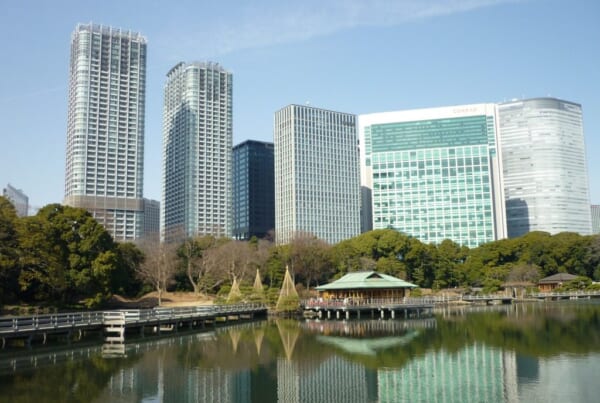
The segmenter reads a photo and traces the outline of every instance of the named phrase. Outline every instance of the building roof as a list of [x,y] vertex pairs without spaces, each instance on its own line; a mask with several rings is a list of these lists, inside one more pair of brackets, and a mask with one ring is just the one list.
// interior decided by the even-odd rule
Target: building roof
[[365,271],[363,272],[355,272],[346,274],[341,278],[331,283],[316,287],[316,290],[321,291],[349,289],[383,289],[406,288],[416,288],[417,286],[413,284],[389,275],[384,274],[373,271]]
[[568,273],[558,273],[539,280],[538,284],[550,284],[563,282],[570,281],[578,277],[578,276],[573,275]]

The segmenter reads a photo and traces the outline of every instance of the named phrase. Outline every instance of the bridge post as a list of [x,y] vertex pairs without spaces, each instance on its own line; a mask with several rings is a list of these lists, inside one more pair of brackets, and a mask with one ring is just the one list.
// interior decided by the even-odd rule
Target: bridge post
[[392,309],[391,312],[391,318],[394,319],[395,319],[395,310]]
[[383,309],[380,309],[381,318],[384,319],[385,317],[385,313]]
[[336,318],[339,319],[340,317],[340,311],[338,311],[340,310],[336,311]]
[[331,311],[328,310],[327,313],[327,318],[330,319],[331,317]]
[[349,319],[350,317],[350,311],[346,311],[346,319]]
[[360,319],[361,317],[361,311],[359,310],[357,310],[357,318]]

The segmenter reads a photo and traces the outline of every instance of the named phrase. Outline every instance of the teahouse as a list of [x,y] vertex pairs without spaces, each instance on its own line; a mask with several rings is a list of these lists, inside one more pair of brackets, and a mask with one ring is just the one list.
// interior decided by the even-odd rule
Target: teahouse
[[416,285],[386,274],[378,273],[374,271],[365,271],[348,273],[341,278],[331,283],[316,287],[320,297],[324,299],[343,299],[350,298],[356,301],[378,299],[401,299],[410,295],[410,288],[416,288]]
[[550,292],[557,288],[561,286],[565,283],[577,278],[577,276],[566,273],[558,273],[542,279],[538,281],[538,285],[540,292]]

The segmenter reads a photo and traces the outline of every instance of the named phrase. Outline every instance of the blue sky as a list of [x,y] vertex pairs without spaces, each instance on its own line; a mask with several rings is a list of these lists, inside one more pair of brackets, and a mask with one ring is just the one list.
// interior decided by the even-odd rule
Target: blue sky
[[63,201],[70,35],[78,22],[93,22],[139,31],[148,38],[144,196],[160,200],[163,85],[167,71],[179,61],[216,61],[234,73],[234,145],[248,138],[272,142],[273,112],[288,104],[309,102],[315,106],[357,114],[417,108],[500,101],[549,95],[579,103],[583,105],[592,204],[600,204],[600,159],[596,156],[600,146],[600,2],[591,0],[395,0],[212,1],[130,1],[0,0],[0,187],[10,183],[28,193],[32,207]]

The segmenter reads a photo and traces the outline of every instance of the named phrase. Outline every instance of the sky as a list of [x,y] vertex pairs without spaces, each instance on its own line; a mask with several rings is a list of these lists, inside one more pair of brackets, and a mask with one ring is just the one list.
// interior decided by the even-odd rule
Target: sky
[[273,112],[289,104],[303,104],[357,114],[551,96],[582,104],[591,202],[600,205],[600,158],[596,158],[600,145],[600,0],[305,0],[299,1],[265,0],[177,1],[89,0],[0,0],[0,188],[9,183],[28,194],[32,210],[64,199],[64,185],[70,36],[77,23],[96,23],[141,32],[148,40],[146,107],[144,197],[160,200],[163,90],[167,71],[180,61],[214,61],[233,73],[233,121],[234,145],[248,139],[273,141]]

